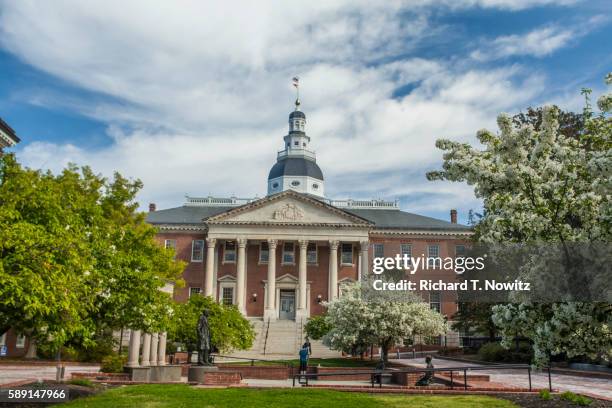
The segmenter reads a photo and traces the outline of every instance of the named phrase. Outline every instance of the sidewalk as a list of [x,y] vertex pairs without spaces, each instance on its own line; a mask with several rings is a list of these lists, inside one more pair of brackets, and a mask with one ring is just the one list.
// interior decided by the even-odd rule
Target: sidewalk
[[[21,363],[19,364],[4,364],[0,365],[0,386],[4,386],[12,383],[29,380],[33,381],[44,380],[55,380],[56,376],[56,366],[36,364]],[[72,372],[99,372],[99,365],[66,365],[65,370],[65,379],[69,379]]]

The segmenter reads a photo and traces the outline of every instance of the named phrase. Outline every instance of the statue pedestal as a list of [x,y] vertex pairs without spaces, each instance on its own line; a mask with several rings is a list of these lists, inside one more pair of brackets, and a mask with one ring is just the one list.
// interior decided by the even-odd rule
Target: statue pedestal
[[201,384],[205,383],[205,379],[206,373],[215,373],[219,371],[219,368],[215,366],[191,366],[188,370],[188,382],[196,382]]

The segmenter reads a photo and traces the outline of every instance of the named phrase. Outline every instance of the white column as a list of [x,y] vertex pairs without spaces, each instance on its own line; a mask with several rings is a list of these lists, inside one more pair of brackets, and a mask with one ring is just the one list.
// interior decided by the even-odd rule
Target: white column
[[264,313],[264,319],[269,319],[276,320],[276,305],[275,301],[276,295],[276,288],[275,284],[276,278],[276,255],[277,241],[272,239],[268,240],[269,255],[268,260],[267,283],[267,290],[266,307]]
[[151,334],[146,332],[143,336],[143,343],[142,350],[141,365],[144,366],[148,366],[150,365],[149,360],[150,356],[151,338]]
[[299,317],[307,317],[307,252],[308,240],[300,240],[299,243],[300,248],[299,261],[299,265],[298,288],[299,292],[298,301],[298,306],[296,316]]
[[213,285],[213,296],[216,301],[219,301],[218,290],[218,277],[219,257],[219,253],[218,248],[215,248],[214,255],[214,264]]
[[330,241],[330,246],[329,269],[329,284],[330,288],[329,299],[330,301],[335,300],[338,296],[338,255],[339,241]]
[[360,253],[359,251],[360,257],[360,280],[366,277],[369,273],[369,269],[368,252],[369,242],[367,241],[364,241],[360,242]]
[[204,292],[205,296],[213,296],[214,269],[215,251],[216,239],[212,238],[206,238],[207,250],[206,260],[205,283],[205,290]]
[[237,256],[237,280],[236,301],[238,309],[243,315],[246,315],[245,302],[245,296],[246,260],[246,254],[245,247],[246,249],[247,239],[241,238],[237,240],[238,251]]
[[157,354],[158,347],[158,342],[159,338],[158,333],[152,333],[151,336],[151,341],[149,361],[149,365],[152,366],[156,366],[158,362],[157,361],[158,352]]
[[166,344],[167,334],[168,333],[164,332],[159,334],[158,349],[158,356],[157,361],[158,365],[166,365],[165,356],[166,358]]
[[138,360],[139,356],[140,340],[141,334],[140,330],[131,330],[129,345],[128,354],[128,361],[126,365],[128,367],[138,367],[139,365]]

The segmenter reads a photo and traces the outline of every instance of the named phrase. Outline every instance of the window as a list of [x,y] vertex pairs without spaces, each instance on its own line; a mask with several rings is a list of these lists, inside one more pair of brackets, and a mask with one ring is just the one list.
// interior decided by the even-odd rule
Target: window
[[307,249],[307,263],[310,264],[317,264],[318,260],[317,255],[317,247],[316,243],[309,243]]
[[315,182],[312,186],[314,190],[315,188],[315,190],[319,188],[319,185],[316,183]]
[[26,337],[23,335],[18,335],[16,339],[16,342],[15,347],[18,348],[23,348],[25,347],[25,343]]
[[343,243],[341,247],[341,263],[343,264],[347,264],[349,265],[353,263],[353,247],[351,243]]
[[204,240],[193,240],[192,243],[192,252],[191,261],[194,262],[202,262],[203,258],[204,250]]
[[458,257],[464,257],[466,254],[466,249],[465,245],[456,245],[455,248],[455,256]]
[[232,305],[234,302],[233,296],[234,292],[234,288],[232,287],[223,287],[222,289],[221,298],[222,304],[227,305]]
[[226,241],[224,247],[224,257],[223,259],[224,263],[235,263],[236,261],[236,249],[235,242],[231,241]]
[[377,244],[374,244],[374,258],[379,258],[384,257],[384,245],[379,243],[375,243]]
[[435,310],[440,313],[441,307],[441,292],[439,291],[431,291],[429,292],[430,300],[430,309]]
[[172,239],[166,239],[165,242],[165,248],[174,250],[175,253],[173,258],[177,257],[176,256],[176,240]]
[[189,297],[194,296],[192,295],[197,295],[201,293],[201,288],[199,287],[190,287],[189,290]]
[[439,245],[435,244],[436,245],[428,245],[428,257],[435,258],[439,257]]
[[294,144],[295,146],[299,146],[299,141],[295,141]]
[[275,189],[279,187],[279,183],[276,182],[272,184],[272,188],[273,188]]
[[304,147],[306,147],[306,143],[304,141],[303,146]]
[[0,346],[2,346],[6,345],[6,333],[2,333],[4,334],[0,335]]
[[412,250],[412,245],[410,244],[403,243],[400,245],[400,249],[402,257],[407,256],[408,258],[408,262],[409,266],[411,264]]
[[260,244],[259,257],[259,263],[261,264],[268,263],[269,259],[269,249],[268,242],[261,242]]
[[291,185],[294,186],[298,186],[300,185],[300,181],[295,180],[291,182]]
[[285,242],[283,246],[283,254],[282,263],[285,264],[294,264],[295,262],[294,244],[291,242]]

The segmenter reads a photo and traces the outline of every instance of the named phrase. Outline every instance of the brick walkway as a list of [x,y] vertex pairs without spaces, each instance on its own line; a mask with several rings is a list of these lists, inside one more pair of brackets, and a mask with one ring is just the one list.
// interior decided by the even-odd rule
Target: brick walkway
[[[551,377],[553,388],[563,391],[569,391],[603,397],[608,399],[612,398],[612,381],[606,379],[557,374],[553,373]],[[528,387],[528,378],[526,370],[495,370],[494,366],[488,366],[490,369],[478,371],[478,374],[486,374],[490,376],[491,382],[500,383],[513,387]],[[478,366],[483,366],[475,363],[465,363],[454,361],[441,359],[436,357],[433,363],[436,368],[453,367]],[[548,388],[548,377],[547,373],[540,373],[532,372],[532,386],[535,388]],[[423,359],[401,359],[392,361],[402,364],[423,367],[425,366]]]

